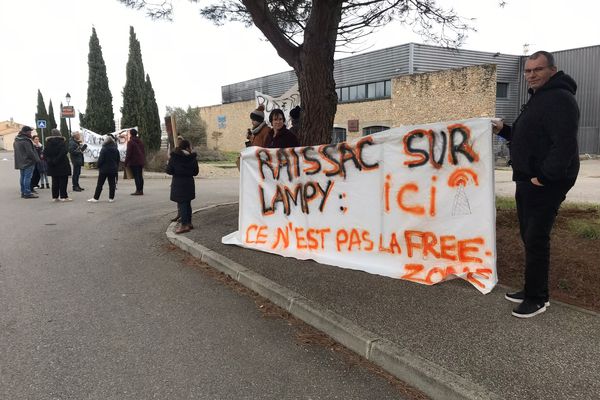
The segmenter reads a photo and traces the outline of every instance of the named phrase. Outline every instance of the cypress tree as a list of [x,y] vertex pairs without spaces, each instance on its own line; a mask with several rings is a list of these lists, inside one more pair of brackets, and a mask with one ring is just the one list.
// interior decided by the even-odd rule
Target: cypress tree
[[144,139],[147,146],[151,151],[156,151],[160,149],[161,141],[161,123],[158,108],[155,97],[155,93],[153,89],[149,75],[146,75],[145,88],[145,93],[143,99],[143,103],[144,111],[142,116],[143,120],[140,126],[140,132],[144,133]]
[[[60,123],[60,129],[61,135],[67,139],[69,138],[69,131],[67,123],[66,118],[62,117],[62,112],[61,112]],[[60,109],[62,110],[63,105],[61,101],[60,105]],[[82,113],[81,115],[80,113],[80,121],[81,119]],[[79,126],[84,126],[83,124]]]
[[114,115],[112,101],[112,95],[109,88],[106,66],[103,59],[102,50],[96,32],[95,28],[92,28],[92,34],[90,38],[89,45],[88,63],[89,73],[86,109],[84,116],[80,116],[81,126],[100,134],[110,133],[115,131]]
[[57,128],[57,125],[55,117],[54,112],[52,101],[53,100],[50,100],[48,110],[49,118],[47,128],[48,126],[48,132],[53,129]]
[[[37,111],[35,115],[36,125],[36,130],[39,137],[43,140],[47,136],[49,132],[48,128],[49,124],[49,118],[48,113],[46,109],[44,100],[40,90],[38,88],[37,103]],[[45,120],[47,125],[42,134],[42,130],[39,128],[37,128],[37,120]]]
[[129,52],[129,56],[126,68],[126,82],[122,92],[123,96],[123,105],[121,109],[122,116],[121,123],[121,128],[128,128],[138,126],[140,132],[140,136],[144,137],[145,133],[141,128],[141,120],[143,113],[143,97],[145,92],[144,69],[141,54],[140,44],[135,35],[134,28],[130,25]]

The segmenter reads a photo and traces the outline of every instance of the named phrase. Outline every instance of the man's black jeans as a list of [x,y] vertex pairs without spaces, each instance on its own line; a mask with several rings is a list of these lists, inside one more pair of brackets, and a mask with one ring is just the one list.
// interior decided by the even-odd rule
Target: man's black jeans
[[143,173],[143,166],[130,166],[134,180],[136,188],[136,192],[142,193],[143,191],[144,182]]
[[549,273],[550,251],[550,234],[561,204],[565,199],[566,194],[573,185],[574,181],[568,181],[541,186],[537,186],[529,182],[517,182],[515,196],[521,236],[525,249],[525,297],[540,302],[546,302],[549,297],[548,281]]
[[72,184],[73,189],[79,188],[79,179],[81,172],[81,170],[82,166],[80,165],[73,164]]

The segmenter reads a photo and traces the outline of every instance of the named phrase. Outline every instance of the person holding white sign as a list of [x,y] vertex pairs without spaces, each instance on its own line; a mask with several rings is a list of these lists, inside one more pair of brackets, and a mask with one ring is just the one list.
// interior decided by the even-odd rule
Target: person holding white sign
[[550,234],[560,207],[570,189],[575,183],[579,169],[579,157],[577,137],[580,113],[575,96],[577,85],[573,79],[562,71],[558,71],[552,54],[544,51],[538,51],[529,56],[525,62],[524,75],[529,87],[529,101],[521,108],[521,112],[513,126],[504,125],[502,120],[493,120],[493,131],[510,142],[510,155],[516,189],[515,197],[521,237],[525,248],[525,282],[523,290],[506,294],[505,299],[519,304],[511,314],[516,317],[527,318],[544,312],[549,304],[549,290],[548,283],[550,260]]
[[252,125],[252,129],[250,130],[248,138],[250,142],[250,146],[266,147],[269,142],[269,135],[270,129],[264,120],[265,118],[264,111],[264,107],[261,103],[255,110],[250,113],[250,117]]
[[269,121],[272,125],[272,129],[270,137],[270,141],[267,147],[270,148],[286,148],[299,146],[298,138],[285,126],[285,113],[280,109],[273,109],[269,116]]

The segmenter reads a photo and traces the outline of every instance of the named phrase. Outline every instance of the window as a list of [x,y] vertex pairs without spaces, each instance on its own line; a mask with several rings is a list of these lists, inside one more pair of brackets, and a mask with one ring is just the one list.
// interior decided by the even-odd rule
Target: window
[[371,126],[363,128],[363,136],[364,136],[379,132],[390,129],[388,128],[390,127],[384,126],[374,125],[376,126]]
[[374,98],[376,97],[375,92],[375,83],[371,83],[367,85],[367,97],[370,98]]
[[341,97],[341,101],[348,101],[349,99],[349,88],[347,87],[343,87],[341,91],[342,95]]
[[338,88],[336,88],[336,94],[337,92],[339,102],[357,101],[365,99],[371,99],[382,98],[391,96],[391,80],[383,81]]
[[335,144],[346,141],[346,129],[338,127],[334,127],[332,131],[332,144]]
[[496,98],[508,98],[508,88],[509,84],[507,83],[502,83],[498,82],[497,85],[496,94]]
[[375,97],[384,97],[385,95],[385,84],[382,80],[381,82],[376,82],[375,87]]
[[349,100],[352,101],[358,100],[357,99],[357,86],[352,86],[350,87],[349,88]]
[[360,99],[365,99],[366,97],[366,85],[359,85],[357,88],[357,98]]

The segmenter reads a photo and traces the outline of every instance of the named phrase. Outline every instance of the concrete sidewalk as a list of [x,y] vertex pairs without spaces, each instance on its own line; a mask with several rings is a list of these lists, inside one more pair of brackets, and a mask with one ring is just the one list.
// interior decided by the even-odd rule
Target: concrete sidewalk
[[408,282],[322,264],[294,259],[222,244],[221,237],[236,230],[238,222],[238,204],[229,204],[200,210],[194,214],[195,229],[184,236],[173,234],[174,224],[166,232],[170,241],[205,262],[222,271],[336,340],[436,399],[598,399],[600,395],[600,315],[553,301],[547,312],[531,319],[523,320],[512,317],[510,313],[514,305],[503,299],[505,288],[495,288],[489,295],[483,295],[464,281],[456,280],[429,287]]

